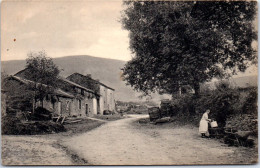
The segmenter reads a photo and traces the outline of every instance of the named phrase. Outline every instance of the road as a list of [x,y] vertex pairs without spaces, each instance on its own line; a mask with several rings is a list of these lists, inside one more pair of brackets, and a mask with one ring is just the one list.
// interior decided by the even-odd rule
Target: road
[[2,164],[10,166],[11,165],[47,165],[72,165],[74,164],[71,158],[61,149],[54,146],[55,143],[56,145],[56,140],[47,137],[43,138],[42,138],[35,136],[14,136],[16,135],[8,136],[3,136],[3,134],[1,140],[2,152]]
[[201,139],[197,132],[197,128],[191,128],[187,127],[156,129],[139,127],[132,123],[142,116],[132,116],[132,117],[107,123],[91,131],[68,139],[62,142],[64,146],[66,146],[80,157],[88,161],[89,164],[94,165],[165,165],[210,164],[238,164],[250,162],[251,161],[242,159],[247,159],[240,153],[236,154],[238,148],[232,147],[228,147],[224,144],[219,142],[218,140],[206,139]]

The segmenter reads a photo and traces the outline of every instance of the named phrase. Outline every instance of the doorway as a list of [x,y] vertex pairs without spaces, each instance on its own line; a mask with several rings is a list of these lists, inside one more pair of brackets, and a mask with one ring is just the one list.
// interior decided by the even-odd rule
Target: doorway
[[61,115],[61,102],[58,102],[58,108],[57,106],[58,110],[58,115]]
[[87,116],[89,112],[88,107],[89,109],[88,104],[86,104],[85,109],[86,107],[85,111],[86,109],[86,114]]
[[100,99],[97,99],[97,114],[100,114]]

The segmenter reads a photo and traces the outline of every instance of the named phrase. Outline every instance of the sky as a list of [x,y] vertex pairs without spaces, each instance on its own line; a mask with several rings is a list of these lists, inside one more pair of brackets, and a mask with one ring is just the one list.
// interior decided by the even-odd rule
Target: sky
[[[120,22],[121,12],[123,9],[122,0],[42,0],[7,0],[1,3],[1,60],[21,60],[26,59],[29,52],[36,52],[44,50],[47,52],[48,56],[53,58],[74,55],[85,55],[129,61],[132,57],[129,48],[129,42],[128,31],[124,30]],[[253,75],[257,74],[257,67],[250,67],[244,75]]]
[[45,50],[49,56],[53,58],[71,55],[89,55],[98,57],[109,58],[127,61],[131,59],[131,53],[129,49],[129,44],[128,31],[122,29],[121,23],[119,22],[121,14],[123,8],[121,0],[91,0],[63,1],[59,0],[51,1],[44,0],[38,1],[25,0],[22,2],[18,0],[14,1],[8,1],[2,2],[1,9],[1,60],[17,60],[26,59],[28,53]]

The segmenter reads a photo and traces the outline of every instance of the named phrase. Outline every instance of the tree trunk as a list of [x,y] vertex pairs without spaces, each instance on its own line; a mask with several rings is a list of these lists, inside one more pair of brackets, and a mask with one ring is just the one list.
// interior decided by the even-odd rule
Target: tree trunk
[[33,102],[32,111],[33,115],[35,113],[36,105],[36,91],[32,92],[34,93],[33,95],[33,99],[32,102],[33,100],[32,104]]
[[34,115],[35,111],[35,96],[32,101],[32,112]]
[[178,93],[180,97],[182,94],[182,89],[181,84],[182,83],[178,82],[178,87],[179,85]]
[[199,82],[195,82],[194,85],[195,96],[196,98],[199,97],[200,87]]
[[44,105],[43,104],[43,100],[42,98],[41,103],[42,109]]

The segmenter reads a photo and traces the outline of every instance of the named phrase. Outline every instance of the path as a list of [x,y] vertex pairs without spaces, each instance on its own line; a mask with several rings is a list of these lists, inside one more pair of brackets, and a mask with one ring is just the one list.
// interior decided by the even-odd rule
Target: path
[[49,138],[40,138],[36,136],[32,137],[26,136],[3,136],[2,134],[2,164],[10,166],[11,165],[72,165],[74,164],[71,158],[61,149],[54,146],[53,145],[57,142],[53,139]]
[[219,164],[242,163],[233,158],[232,156],[237,148],[232,147],[227,147],[226,145],[215,140],[201,139],[197,133],[197,129],[188,128],[188,127],[173,128],[159,129],[160,130],[139,128],[131,124],[139,117],[134,117],[120,120],[108,123],[98,128],[86,133],[69,139],[64,141],[63,145],[68,146],[69,149],[76,153],[81,157],[87,160],[90,164],[97,165],[148,165],[177,164],[179,165],[184,164]]

